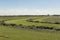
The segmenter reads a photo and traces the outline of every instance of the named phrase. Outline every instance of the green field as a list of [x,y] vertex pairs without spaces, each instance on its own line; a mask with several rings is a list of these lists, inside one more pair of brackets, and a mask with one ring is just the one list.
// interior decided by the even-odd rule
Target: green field
[[22,17],[17,19],[5,21],[7,22],[5,23],[12,24],[10,23],[15,24],[22,24],[27,26],[30,25],[43,26],[56,27],[60,28],[60,24],[54,24],[42,23],[38,23],[32,22],[28,22],[25,20],[32,19],[36,20],[40,22],[46,22],[44,21],[49,22],[60,22],[60,16],[56,17],[58,16],[45,16],[41,17],[37,16],[39,17]]
[[52,32],[39,32],[30,30],[22,29],[12,28],[1,26],[0,29],[0,40],[60,40],[60,33]]
[[[54,31],[46,30],[44,29],[39,31],[35,30],[27,29],[15,27],[11,26],[13,27],[9,26],[0,25],[0,40],[60,40],[60,31]],[[45,26],[57,28],[60,28],[60,24],[56,24],[44,23],[40,23],[43,22],[50,22],[55,23],[56,22],[60,22],[60,16],[15,16],[9,17],[11,16],[7,17],[2,17],[4,16],[0,17],[0,21],[3,21],[7,24],[16,24],[17,25],[22,24],[26,26],[33,26],[31,25],[40,26]],[[38,22],[29,22],[25,20],[30,20],[28,19],[33,19],[33,21],[40,21]],[[0,23],[1,23],[2,22],[0,22]]]

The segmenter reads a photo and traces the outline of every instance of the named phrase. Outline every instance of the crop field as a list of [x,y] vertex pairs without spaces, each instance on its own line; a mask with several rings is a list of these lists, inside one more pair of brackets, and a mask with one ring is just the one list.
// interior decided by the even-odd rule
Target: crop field
[[0,16],[0,40],[60,40],[60,16]]

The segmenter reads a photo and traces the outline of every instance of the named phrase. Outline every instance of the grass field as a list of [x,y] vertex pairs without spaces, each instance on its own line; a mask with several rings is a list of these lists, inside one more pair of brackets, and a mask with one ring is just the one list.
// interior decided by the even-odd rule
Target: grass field
[[[52,31],[43,31],[45,30],[39,31],[27,29],[17,28],[18,27],[15,28],[13,27],[0,25],[0,40],[60,40],[60,32]],[[34,25],[37,26],[46,26],[51,27],[60,28],[60,24],[54,24],[44,23],[40,23],[40,22],[48,22],[48,21],[51,22],[60,22],[59,19],[60,21],[60,16],[31,16],[27,17],[23,16],[24,17],[17,16],[19,17],[16,16],[14,17],[0,17],[0,21],[5,20],[5,23],[8,24],[18,24],[16,25],[22,24],[28,26]],[[39,22],[38,24],[37,22],[29,22],[25,20],[29,20],[27,19],[33,19],[35,21],[39,21]]]
[[36,20],[40,22],[46,22],[44,21],[49,22],[60,22],[59,19],[60,21],[60,15],[59,17],[53,16],[45,16],[47,17],[43,16],[45,17],[25,17],[19,18],[15,20],[16,19],[13,20],[9,20],[5,22],[9,24],[11,23],[14,24],[22,24],[27,26],[30,25],[34,25],[39,26],[37,25],[42,26],[47,26],[52,27],[56,27],[60,28],[60,24],[53,24],[41,23],[29,22],[28,22],[25,20],[32,19]]
[[0,27],[0,40],[60,40],[60,33],[54,32],[41,32],[30,30],[22,29],[12,28],[1,26]]

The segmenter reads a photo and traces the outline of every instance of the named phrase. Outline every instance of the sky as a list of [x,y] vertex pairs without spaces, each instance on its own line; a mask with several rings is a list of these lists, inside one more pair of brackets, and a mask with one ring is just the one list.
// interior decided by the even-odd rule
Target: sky
[[50,14],[51,15],[56,14],[60,15],[60,0],[0,0],[0,15],[45,15]]

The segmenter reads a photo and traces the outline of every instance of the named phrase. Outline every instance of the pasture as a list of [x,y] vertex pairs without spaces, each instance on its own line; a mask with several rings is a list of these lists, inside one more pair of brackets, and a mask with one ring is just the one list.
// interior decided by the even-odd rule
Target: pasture
[[[59,20],[60,20],[60,16],[0,16],[0,40],[60,40],[60,21]],[[33,30],[33,28],[32,29],[28,29],[28,28],[21,28],[21,26],[24,26],[24,27],[36,27],[36,30],[35,29]],[[39,27],[41,28],[41,27],[44,27],[42,29],[39,29]],[[53,30],[50,29],[52,26]],[[32,26],[33,24],[34,26]],[[11,25],[14,24],[14,25]],[[47,28],[47,27],[49,27]],[[41,27],[40,26],[41,26]],[[38,28],[37,27],[38,27]],[[48,28],[49,28],[49,29]],[[38,30],[37,29],[38,29]],[[49,29],[50,29],[50,30]],[[57,30],[57,31],[56,31]]]

